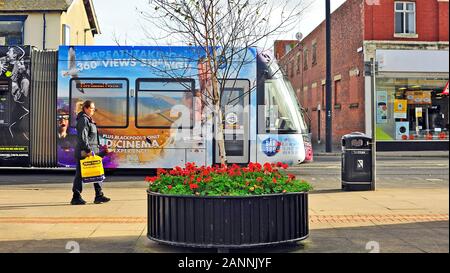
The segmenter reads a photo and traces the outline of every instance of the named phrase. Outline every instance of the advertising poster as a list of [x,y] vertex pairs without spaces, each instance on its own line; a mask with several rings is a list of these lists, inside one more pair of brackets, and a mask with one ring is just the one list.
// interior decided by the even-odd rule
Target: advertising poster
[[426,91],[422,92],[422,104],[426,104],[430,105],[432,104],[431,97],[431,91]]
[[0,46],[0,166],[29,166],[29,147],[30,143],[29,138],[29,112],[31,86],[30,77],[31,62],[30,61],[30,52],[31,48],[27,46]]
[[396,122],[396,140],[407,140],[409,137],[409,122]]
[[[184,165],[188,159],[199,165],[205,165],[207,143],[202,137],[193,135],[194,127],[207,122],[205,117],[198,114],[202,107],[198,96],[207,93],[209,88],[206,68],[200,48],[189,47],[127,46],[61,46],[59,50],[58,97],[57,105],[58,123],[58,166],[75,167],[74,150],[76,143],[76,118],[85,100],[90,100],[95,103],[96,111],[93,119],[97,123],[100,144],[111,148],[112,152],[104,157],[103,162],[105,168],[170,168]],[[255,82],[256,78],[256,50],[251,49],[245,56],[245,64],[239,72],[239,77]],[[228,123],[239,123],[239,116],[230,115],[225,118]]]
[[417,107],[415,108],[416,118],[422,118],[423,115],[422,114],[423,111],[421,107]]
[[387,123],[387,114],[388,116],[387,103],[388,99],[387,96],[387,92],[385,91],[378,91],[377,94],[377,101],[376,112],[377,122],[378,124]]
[[401,100],[398,99],[394,100],[394,118],[397,119],[406,119],[407,117],[407,100]]
[[407,103],[410,104],[415,104],[415,92],[413,91],[409,91],[405,92],[405,94],[407,99]]

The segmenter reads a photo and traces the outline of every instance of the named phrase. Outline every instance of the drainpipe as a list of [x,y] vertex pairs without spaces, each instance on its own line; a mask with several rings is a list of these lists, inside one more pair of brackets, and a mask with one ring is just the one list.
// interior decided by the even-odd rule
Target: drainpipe
[[43,15],[43,50],[47,49],[46,48],[46,26],[47,28],[46,23],[46,12],[44,12]]

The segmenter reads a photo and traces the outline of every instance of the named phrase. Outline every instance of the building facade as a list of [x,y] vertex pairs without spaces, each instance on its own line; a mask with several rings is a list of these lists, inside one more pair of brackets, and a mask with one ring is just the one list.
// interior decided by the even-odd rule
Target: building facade
[[[443,91],[449,79],[448,42],[448,0],[427,0],[405,1],[383,0],[348,0],[331,15],[332,94],[333,144],[338,147],[342,135],[355,131],[372,134],[372,117],[374,115],[377,144],[379,150],[404,150],[448,149],[449,128],[448,97]],[[313,142],[319,143],[325,140],[325,78],[326,74],[325,21],[293,49],[279,60],[297,92],[298,98],[310,117],[310,124]],[[376,64],[374,73],[365,73],[371,61]],[[375,91],[372,99],[372,85]],[[375,110],[372,115],[372,102]]]
[[56,49],[61,45],[94,45],[94,35],[101,33],[98,24],[92,0],[0,0],[0,46],[19,45],[30,45],[40,49]]

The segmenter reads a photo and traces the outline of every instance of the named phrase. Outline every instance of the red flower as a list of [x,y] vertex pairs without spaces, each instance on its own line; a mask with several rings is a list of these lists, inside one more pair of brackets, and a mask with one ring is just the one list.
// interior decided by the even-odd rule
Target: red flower
[[172,185],[168,185],[167,188],[170,190],[173,188]]
[[272,172],[273,171],[272,166],[270,163],[265,163],[264,166],[265,171],[270,172]]
[[201,177],[197,177],[196,181],[199,183],[202,182],[202,178]]
[[289,180],[294,180],[295,179],[295,175],[289,174],[288,173]]
[[240,170],[240,168],[237,164],[233,164],[231,168],[232,169],[236,170]]
[[204,181],[206,183],[211,181],[212,179],[213,178],[209,176],[205,178]]
[[282,167],[283,165],[283,163],[281,162],[277,162],[276,166],[278,167]]
[[193,190],[198,188],[199,187],[198,184],[192,183],[194,184],[190,184],[190,189]]
[[282,164],[282,166],[280,166],[284,169],[286,169],[290,166],[287,164]]
[[154,183],[157,178],[158,180],[158,177],[148,177],[148,175],[145,179],[145,181],[150,182],[148,183],[153,184]]
[[158,176],[162,174],[167,174],[167,171],[161,168],[158,168],[157,171]]
[[277,179],[275,177],[272,179],[273,183],[277,183]]
[[256,181],[260,183],[261,181],[262,183],[263,179],[262,177],[258,177],[257,176]]

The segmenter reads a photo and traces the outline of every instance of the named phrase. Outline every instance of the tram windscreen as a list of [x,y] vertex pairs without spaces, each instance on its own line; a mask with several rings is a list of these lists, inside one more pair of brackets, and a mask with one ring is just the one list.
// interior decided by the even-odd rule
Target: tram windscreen
[[280,131],[302,133],[307,133],[307,129],[301,113],[301,108],[290,83],[283,78],[276,78],[278,79],[267,80],[265,84],[266,126],[268,131]]

